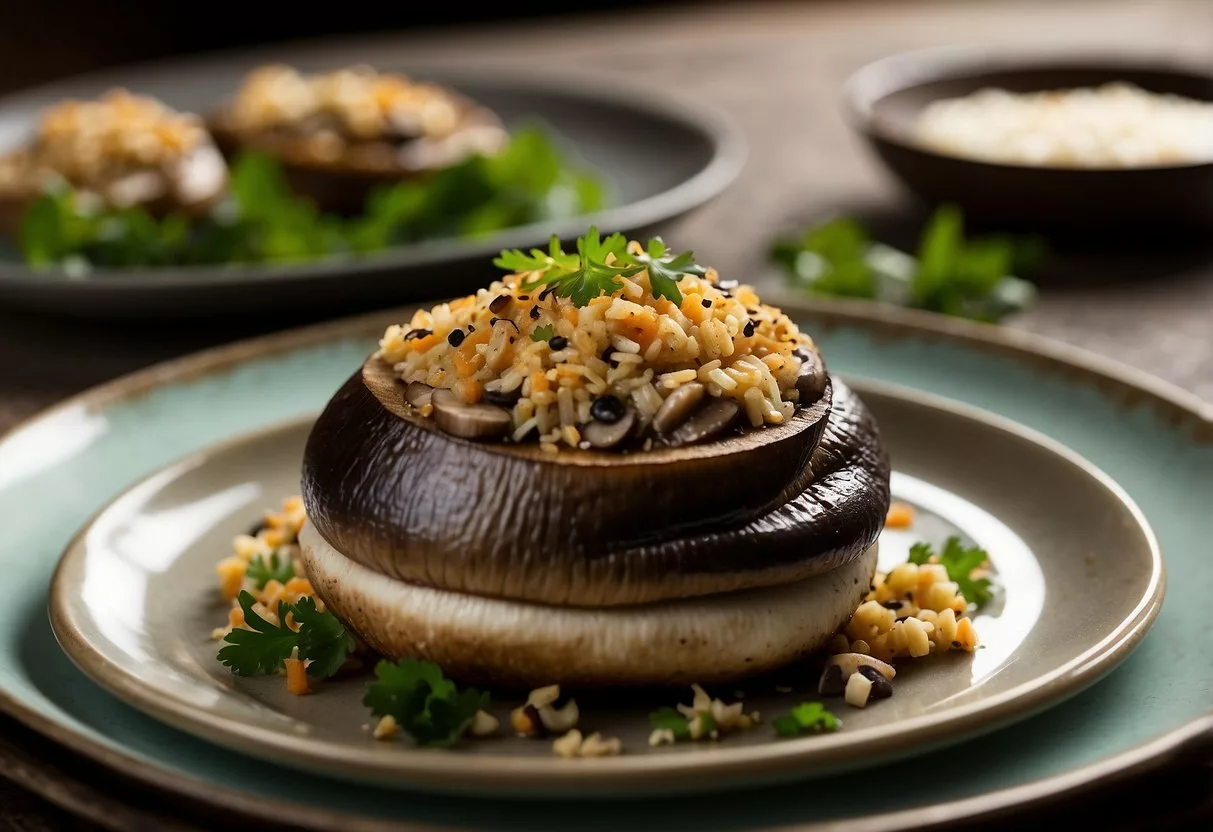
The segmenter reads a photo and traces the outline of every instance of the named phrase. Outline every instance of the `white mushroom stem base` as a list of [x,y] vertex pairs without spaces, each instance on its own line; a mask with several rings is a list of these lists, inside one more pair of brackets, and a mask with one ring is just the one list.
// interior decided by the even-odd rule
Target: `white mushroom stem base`
[[531,687],[556,683],[593,686],[674,685],[731,681],[777,668],[819,649],[849,618],[868,589],[876,567],[877,548],[875,544],[857,559],[830,572],[791,584],[653,604],[599,609],[549,606],[433,589],[381,575],[354,562],[328,544],[310,523],[300,533],[303,564],[312,585],[328,607],[371,648],[393,660],[408,656],[434,661],[450,676],[466,681]]

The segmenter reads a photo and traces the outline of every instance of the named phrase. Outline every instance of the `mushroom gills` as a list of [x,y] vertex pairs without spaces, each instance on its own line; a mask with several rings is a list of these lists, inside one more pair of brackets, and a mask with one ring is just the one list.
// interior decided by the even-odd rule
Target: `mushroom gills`
[[485,404],[467,404],[461,401],[448,388],[434,389],[431,395],[431,402],[434,408],[434,417],[437,424],[445,433],[462,438],[475,440],[497,438],[505,435],[511,427],[511,420],[509,412],[497,406]]

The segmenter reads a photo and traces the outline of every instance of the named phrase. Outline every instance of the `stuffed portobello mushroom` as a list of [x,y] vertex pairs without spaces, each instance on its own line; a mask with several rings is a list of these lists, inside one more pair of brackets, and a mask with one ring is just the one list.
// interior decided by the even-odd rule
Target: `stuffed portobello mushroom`
[[48,188],[57,184],[69,188],[77,200],[100,209],[143,208],[158,216],[172,212],[197,215],[205,212],[225,196],[228,174],[226,163],[198,117],[176,111],[151,98],[116,89],[95,100],[62,102],[42,112],[32,141],[0,158],[0,231],[14,233],[26,208]]
[[350,213],[362,210],[369,192],[377,185],[422,177],[476,155],[495,155],[508,143],[509,135],[495,113],[444,87],[358,66],[309,76],[286,66],[275,65],[259,68],[249,75],[231,100],[219,108],[209,120],[211,131],[225,152],[256,151],[278,159],[293,190],[309,197],[324,210]]
[[811,337],[753,292],[651,239],[646,245],[591,230],[569,254],[554,240],[548,251],[506,252],[496,262],[511,273],[476,294],[416,312],[407,324],[387,328],[379,347],[329,401],[310,434],[301,475],[308,522],[300,536],[303,563],[319,596],[367,644],[387,656],[429,658],[460,679],[509,684],[642,685],[734,680],[776,668],[822,647],[866,594],[876,566],[876,541],[889,505],[889,465],[874,419],[856,395],[828,371]]

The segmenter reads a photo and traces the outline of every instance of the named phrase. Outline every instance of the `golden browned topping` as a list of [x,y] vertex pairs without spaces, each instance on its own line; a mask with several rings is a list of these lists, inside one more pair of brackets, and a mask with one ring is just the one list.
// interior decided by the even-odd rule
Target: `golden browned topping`
[[60,177],[78,189],[94,191],[111,204],[122,205],[145,202],[164,196],[170,191],[183,205],[210,198],[224,184],[224,166],[201,121],[196,115],[180,113],[151,98],[115,88],[96,100],[66,100],[42,112],[33,143],[0,159],[0,188],[9,192],[36,191],[50,175]]
[[458,104],[450,92],[434,84],[420,83],[398,74],[381,74],[369,67],[346,68],[327,73],[304,75],[287,66],[272,65],[257,69],[248,76],[232,102],[227,117],[233,129],[251,131],[316,127],[319,121],[321,129],[335,130],[355,139],[370,140],[388,137],[415,137],[442,138],[454,132],[459,125],[460,113]]
[[114,89],[95,101],[68,100],[44,111],[38,129],[34,152],[40,164],[57,172],[72,181],[90,181],[100,168],[118,163],[134,166],[153,166],[181,158],[207,141],[206,131],[197,116],[180,113],[149,97],[133,95],[123,89]]

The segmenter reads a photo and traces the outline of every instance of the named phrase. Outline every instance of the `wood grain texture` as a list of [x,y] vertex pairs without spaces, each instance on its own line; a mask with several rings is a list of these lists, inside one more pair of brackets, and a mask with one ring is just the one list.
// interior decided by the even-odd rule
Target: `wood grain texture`
[[[779,278],[764,260],[771,235],[838,211],[855,212],[896,245],[912,238],[921,220],[843,122],[838,91],[849,74],[869,61],[905,49],[964,42],[1028,50],[1110,50],[1213,64],[1213,2],[1177,0],[1013,0],[990,2],[832,0],[820,3],[740,3],[563,19],[512,29],[500,25],[419,37],[377,36],[358,48],[361,61],[388,61],[404,53],[428,63],[534,68],[537,54],[548,64],[616,72],[672,92],[694,96],[722,108],[745,128],[752,153],[741,178],[725,196],[665,234],[676,246],[693,248],[726,276],[774,287]],[[1072,240],[1040,278],[1042,293],[1036,309],[1011,324],[1069,341],[1149,371],[1213,401],[1213,338],[1209,338],[1213,293],[1213,244],[1181,240]],[[239,337],[302,322],[278,319],[210,321],[192,328],[76,322],[0,313],[0,430],[71,393],[150,363]],[[103,772],[7,721],[0,720],[0,773],[50,796],[54,803],[127,829],[211,828],[219,821]],[[980,824],[986,831],[1047,821],[1116,829],[1191,829],[1213,821],[1213,773],[1207,764],[1189,763],[1120,790],[1108,789],[1060,808],[1023,814],[1007,824]],[[23,790],[0,782],[0,830],[86,829]]]

